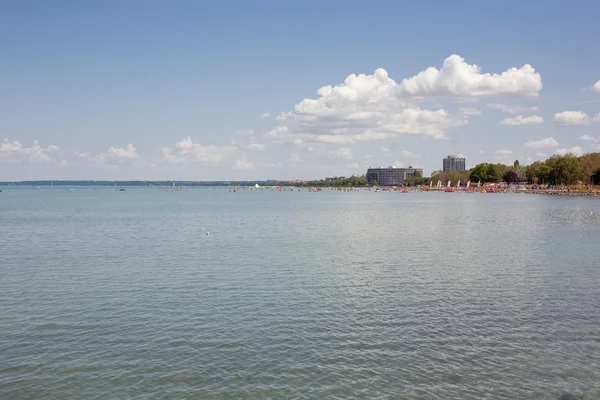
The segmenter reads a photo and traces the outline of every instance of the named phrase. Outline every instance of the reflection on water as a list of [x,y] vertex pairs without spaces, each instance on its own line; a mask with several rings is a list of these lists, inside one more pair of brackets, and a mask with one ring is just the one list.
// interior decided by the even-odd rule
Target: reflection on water
[[125,192],[81,189],[71,192],[43,188],[39,190],[4,190],[0,199],[0,398],[185,398],[436,398],[555,399],[565,393],[600,398],[600,246],[600,200],[508,194],[383,193],[231,192],[196,189],[175,194],[133,187]]

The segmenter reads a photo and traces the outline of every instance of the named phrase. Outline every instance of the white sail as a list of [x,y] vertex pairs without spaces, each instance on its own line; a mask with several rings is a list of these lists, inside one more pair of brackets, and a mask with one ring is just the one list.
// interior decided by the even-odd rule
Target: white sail
[[467,183],[466,187],[470,187],[470,179]]
[[458,180],[456,187],[460,187],[460,182],[462,181]]
[[451,184],[451,183],[450,179],[447,184],[447,187],[450,188]]

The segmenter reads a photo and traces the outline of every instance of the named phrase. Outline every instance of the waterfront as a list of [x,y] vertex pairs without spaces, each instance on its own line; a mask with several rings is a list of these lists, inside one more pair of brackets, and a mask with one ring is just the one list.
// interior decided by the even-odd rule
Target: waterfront
[[126,193],[111,189],[4,189],[0,198],[0,274],[3,280],[0,301],[0,398],[290,398],[555,399],[563,393],[579,394],[591,399],[600,397],[600,282],[599,265],[600,201],[594,198],[493,194],[408,193],[359,191],[285,192],[195,188],[185,192],[163,192],[146,188],[127,188]]

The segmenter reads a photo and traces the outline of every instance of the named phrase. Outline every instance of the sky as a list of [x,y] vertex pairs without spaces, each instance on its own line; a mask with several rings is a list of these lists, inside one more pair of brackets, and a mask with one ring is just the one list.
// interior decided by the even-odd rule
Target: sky
[[160,0],[50,1],[7,0],[0,2],[0,181],[51,179],[106,180],[219,180],[312,179],[365,173],[369,166],[421,166],[427,175],[442,168],[442,158],[448,155],[463,155],[469,168],[480,162],[529,163],[555,154],[600,152],[600,30],[598,1],[408,1],[217,1]]

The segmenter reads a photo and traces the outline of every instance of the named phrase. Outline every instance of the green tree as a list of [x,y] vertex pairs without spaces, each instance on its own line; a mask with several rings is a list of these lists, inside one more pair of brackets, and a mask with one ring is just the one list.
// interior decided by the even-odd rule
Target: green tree
[[579,165],[577,157],[570,154],[563,156],[554,156],[547,160],[546,162],[551,168],[549,179],[552,184],[569,185],[576,184],[584,178],[584,174]]
[[503,177],[507,170],[507,166],[503,164],[490,164],[490,170],[488,174],[488,182],[498,182],[502,181]]
[[483,182],[488,182],[488,177],[490,169],[490,164],[486,163],[480,163],[475,166],[470,172],[469,177],[470,180],[476,182],[480,181]]
[[551,167],[545,162],[537,161],[526,167],[525,173],[528,182],[540,184],[547,183],[549,182]]

